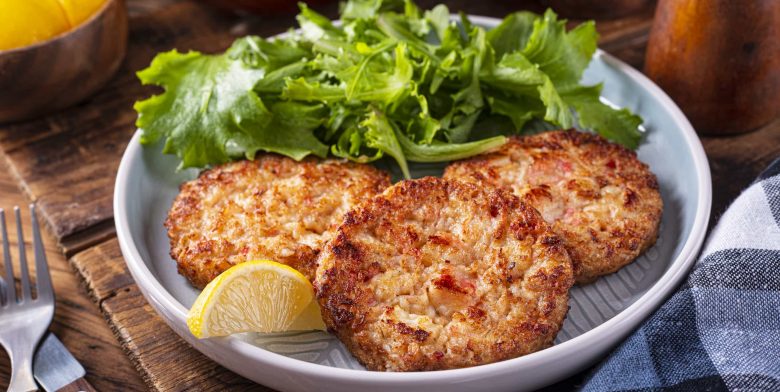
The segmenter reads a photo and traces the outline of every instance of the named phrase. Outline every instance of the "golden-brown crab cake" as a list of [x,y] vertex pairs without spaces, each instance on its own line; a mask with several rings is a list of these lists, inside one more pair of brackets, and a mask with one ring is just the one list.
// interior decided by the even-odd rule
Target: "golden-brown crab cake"
[[384,371],[416,371],[468,367],[517,357],[551,346],[567,312],[568,291],[573,283],[571,262],[561,242],[535,210],[508,192],[437,178],[427,177],[398,183],[370,201],[347,213],[333,240],[326,245],[320,257],[315,287],[326,325],[368,369]]
[[562,239],[573,262],[577,283],[588,283],[601,276],[612,273],[629,263],[656,242],[663,206],[656,177],[645,164],[638,160],[634,152],[594,134],[575,131],[554,131],[531,136],[510,138],[509,142],[496,151],[451,164],[446,169],[443,177],[509,189],[536,208]]
[[270,259],[292,266],[312,280],[316,267],[316,259],[322,247],[331,237],[346,212],[361,201],[382,192],[390,183],[388,174],[368,165],[350,163],[337,160],[308,159],[298,162],[290,158],[269,154],[252,161],[244,160],[225,164],[203,172],[199,177],[182,185],[165,222],[171,245],[171,257],[177,261],[179,270],[195,287],[202,287],[231,266],[252,259]]

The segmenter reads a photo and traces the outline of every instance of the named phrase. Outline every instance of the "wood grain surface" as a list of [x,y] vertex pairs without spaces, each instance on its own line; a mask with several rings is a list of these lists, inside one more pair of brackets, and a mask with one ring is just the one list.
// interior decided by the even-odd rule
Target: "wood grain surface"
[[[111,331],[98,307],[87,295],[82,281],[69,265],[64,256],[59,252],[55,239],[47,233],[43,233],[45,247],[56,298],[55,316],[50,330],[58,336],[63,343],[84,367],[87,373],[86,379],[99,391],[144,391],[145,387],[143,382],[124,353]],[[23,206],[22,214],[28,257],[31,255],[31,233],[29,225],[25,225],[29,220],[28,200],[17,186],[16,182],[9,174],[4,164],[0,163],[0,208],[10,211],[16,205]],[[0,391],[7,390],[10,374],[10,362],[4,350],[0,349]],[[16,227],[12,219],[8,219],[8,232],[13,235],[9,242],[14,260],[18,260],[17,255]]]
[[126,352],[147,384],[154,389],[164,391],[183,391],[196,389],[201,391],[222,390],[268,390],[258,385],[250,382],[218,365],[192,348],[175,334],[157,315],[147,302],[130,276],[116,240],[112,239],[78,254],[71,259],[72,264],[87,283],[89,294],[107,317],[110,324]]
[[[131,106],[135,100],[152,94],[157,90],[140,86],[134,73],[147,65],[156,52],[173,49],[215,52],[225,49],[237,36],[252,34],[267,36],[282,32],[295,23],[293,15],[262,17],[225,13],[200,3],[170,0],[127,0],[130,28],[127,56],[118,74],[107,86],[88,101],[50,116],[28,122],[0,125],[0,149],[8,169],[0,173],[0,192],[4,207],[20,201],[19,191],[10,183],[12,177],[31,200],[36,200],[52,235],[47,244],[54,270],[59,305],[53,328],[87,369],[89,381],[99,390],[144,390],[144,383],[149,389],[163,391],[198,390],[249,390],[262,388],[227,371],[192,349],[171,331],[144,300],[126,269],[115,240],[111,206],[114,178],[120,157],[134,130],[135,114]],[[754,132],[729,138],[702,138],[713,174],[713,223],[732,199],[774,158],[780,155],[780,119]],[[642,68],[653,13],[649,11],[619,19],[599,22],[600,47],[638,68]],[[519,9],[543,10],[537,1],[476,1],[458,0],[447,2],[452,10],[462,10],[468,13],[499,17]],[[55,254],[56,241],[88,288],[89,296],[84,292],[60,255]],[[584,379],[581,373],[551,388],[570,388]],[[0,389],[9,376],[7,358],[0,360]],[[335,16],[338,7],[334,3],[317,9],[329,16]],[[426,8],[441,1],[425,0],[419,3]],[[111,329],[100,319],[101,311]]]
[[87,381],[83,378],[79,378],[71,383],[57,390],[57,392],[97,392],[95,388]]

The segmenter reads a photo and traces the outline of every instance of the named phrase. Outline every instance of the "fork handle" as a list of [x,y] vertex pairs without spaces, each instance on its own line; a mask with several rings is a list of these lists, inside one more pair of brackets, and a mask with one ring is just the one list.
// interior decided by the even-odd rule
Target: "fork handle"
[[57,390],[56,392],[98,392],[92,386],[92,385],[83,378],[79,378],[71,383]]
[[12,372],[8,390],[11,391],[22,391],[26,392],[31,391],[38,391],[38,386],[34,379],[32,365],[33,352],[31,347],[15,347],[15,350],[8,350],[9,355],[11,360]]

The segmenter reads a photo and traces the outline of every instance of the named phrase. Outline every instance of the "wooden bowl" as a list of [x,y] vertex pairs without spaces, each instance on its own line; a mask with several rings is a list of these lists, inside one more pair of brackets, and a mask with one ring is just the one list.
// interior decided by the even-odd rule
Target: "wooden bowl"
[[120,66],[126,52],[128,28],[126,7],[123,0],[108,0],[94,15],[77,27],[51,39],[28,46],[9,50],[0,50],[0,123],[27,119],[49,113],[77,103],[91,95],[108,81]]
[[681,108],[699,133],[710,135],[728,135],[753,131],[780,116],[780,5],[779,0],[736,2],[732,0],[707,0],[688,3],[675,0],[661,0],[657,7],[646,52],[645,73],[663,89]]

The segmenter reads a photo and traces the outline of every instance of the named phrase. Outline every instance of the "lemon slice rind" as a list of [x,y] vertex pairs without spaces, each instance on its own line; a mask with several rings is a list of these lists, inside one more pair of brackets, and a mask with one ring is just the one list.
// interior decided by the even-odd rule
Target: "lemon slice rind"
[[296,270],[283,264],[267,260],[258,260],[245,262],[232,267],[221,274],[206,286],[190,309],[187,319],[187,325],[195,337],[202,338],[246,332],[259,332],[263,333],[299,330],[324,329],[318,306],[314,298],[313,287],[306,277]]

